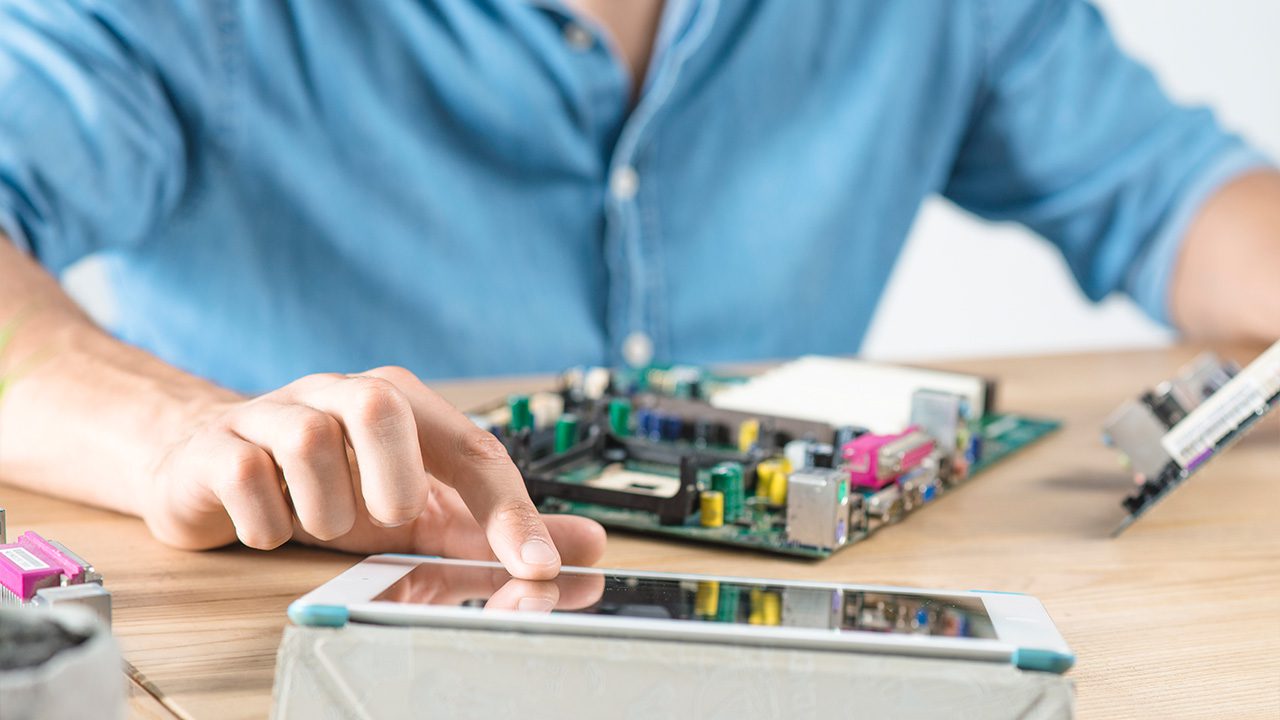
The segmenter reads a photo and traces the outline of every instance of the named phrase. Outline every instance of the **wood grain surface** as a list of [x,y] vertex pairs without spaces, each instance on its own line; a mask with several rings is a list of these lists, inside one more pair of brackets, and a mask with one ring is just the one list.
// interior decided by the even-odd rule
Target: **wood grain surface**
[[[804,561],[614,534],[603,564],[607,566],[945,588],[1000,589],[1039,596],[1080,659],[1071,674],[1077,684],[1079,714],[1085,718],[1167,718],[1280,717],[1280,418],[1271,417],[1229,453],[1218,459],[1117,540],[1107,535],[1122,515],[1118,500],[1129,490],[1130,478],[1099,440],[1099,425],[1115,406],[1177,370],[1196,348],[957,362],[944,366],[998,378],[1001,408],[1061,418],[1065,429],[904,521],[826,561]],[[115,627],[131,671],[132,711],[140,717],[259,718],[269,714],[275,655],[288,603],[358,561],[357,557],[295,546],[265,553],[236,547],[198,554],[172,550],[151,539],[141,521],[0,485],[0,505],[8,510],[11,536],[29,528],[61,541],[99,566],[115,599]],[[462,408],[547,380],[461,382],[439,388]],[[1225,353],[1246,362],[1261,348],[1234,348]]]

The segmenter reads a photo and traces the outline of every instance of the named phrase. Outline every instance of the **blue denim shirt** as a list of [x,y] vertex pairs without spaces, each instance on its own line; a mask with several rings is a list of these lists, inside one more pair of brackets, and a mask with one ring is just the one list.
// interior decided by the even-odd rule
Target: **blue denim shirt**
[[[0,228],[55,273],[92,253],[104,258],[120,314],[114,333],[182,367],[243,391],[271,388],[307,372],[402,364],[428,378],[542,371],[632,358],[697,362],[856,351],[922,198],[938,192],[982,217],[1023,222],[1057,245],[1090,298],[1127,291],[1158,319],[1165,319],[1167,285],[1179,241],[1198,204],[1221,182],[1261,161],[1203,110],[1176,107],[1146,70],[1119,51],[1095,8],[1078,0],[668,0],[639,102],[632,108],[629,72],[604,33],[549,0],[0,0]],[[964,313],[938,298],[939,313]]]

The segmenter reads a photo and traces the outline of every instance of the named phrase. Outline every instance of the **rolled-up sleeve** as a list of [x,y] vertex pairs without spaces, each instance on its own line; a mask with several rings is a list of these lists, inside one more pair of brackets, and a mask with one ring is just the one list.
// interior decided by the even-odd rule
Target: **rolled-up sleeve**
[[90,3],[67,0],[0,0],[0,229],[55,273],[92,252],[142,241],[180,196],[185,161],[183,134],[164,83],[113,16]]
[[944,194],[961,206],[987,219],[1022,222],[1058,246],[1086,296],[1097,301],[1115,290],[1129,294],[1155,319],[1168,325],[1168,286],[1181,242],[1200,205],[1219,187],[1245,171],[1268,164],[1239,138],[1223,130],[1208,109],[1178,106],[1167,97],[1150,72],[1119,49],[1097,9],[1082,0],[986,0],[984,16],[985,68],[982,92]]

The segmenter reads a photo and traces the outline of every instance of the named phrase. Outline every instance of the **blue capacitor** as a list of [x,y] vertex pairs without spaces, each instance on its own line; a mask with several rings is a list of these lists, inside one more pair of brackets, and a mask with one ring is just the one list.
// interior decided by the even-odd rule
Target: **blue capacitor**
[[982,437],[976,434],[971,437],[968,447],[965,452],[965,459],[972,465],[980,461],[982,457]]
[[645,408],[640,408],[635,411],[636,432],[640,437],[649,438],[653,436],[656,432],[657,419],[656,415],[652,410]]
[[683,427],[683,423],[680,417],[672,415],[664,415],[660,417],[658,422],[660,439],[667,441],[675,441],[680,439]]
[[646,438],[650,440],[657,441],[661,439],[661,429],[666,415],[654,410],[647,432],[643,433]]
[[922,491],[922,502],[926,503],[931,501],[935,498],[937,491],[936,485],[930,484],[924,487]]
[[929,620],[929,616],[928,611],[924,608],[919,608],[915,615],[915,623],[918,628],[924,628],[928,626]]

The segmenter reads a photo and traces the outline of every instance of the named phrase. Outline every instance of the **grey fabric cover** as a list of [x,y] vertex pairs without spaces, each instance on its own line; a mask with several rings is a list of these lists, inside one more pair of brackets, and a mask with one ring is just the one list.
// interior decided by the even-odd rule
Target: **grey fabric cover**
[[1020,671],[1003,664],[641,640],[610,640],[583,637],[352,624],[342,629],[287,626],[279,652],[272,713],[279,720],[434,718],[686,718],[740,720],[755,718],[1017,718],[1029,720],[1072,717],[1073,685],[1067,676]]

